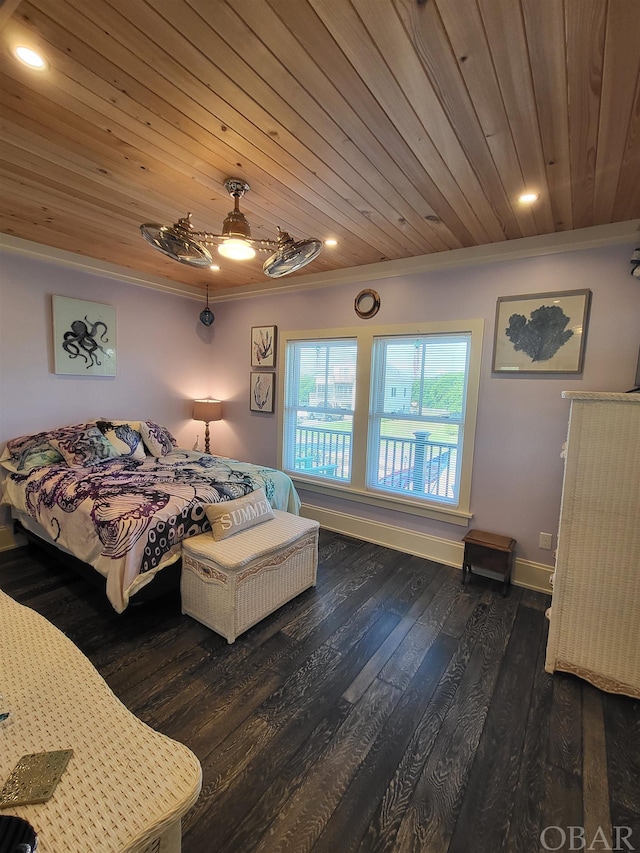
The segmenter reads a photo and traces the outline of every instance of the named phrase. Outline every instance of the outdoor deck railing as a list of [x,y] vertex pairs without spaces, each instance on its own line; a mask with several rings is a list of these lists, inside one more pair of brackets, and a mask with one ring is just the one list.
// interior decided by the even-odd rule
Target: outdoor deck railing
[[[457,463],[457,448],[454,444],[429,440],[430,433],[426,431],[416,431],[413,438],[386,436],[381,437],[376,486],[394,491],[410,492],[448,498],[453,496]],[[296,426],[295,470],[303,473],[319,475],[335,480],[347,480],[349,476],[352,434],[326,426]]]
[[352,437],[350,433],[325,427],[318,427],[296,426],[295,460],[295,470],[324,475],[343,480],[348,479],[350,466]]

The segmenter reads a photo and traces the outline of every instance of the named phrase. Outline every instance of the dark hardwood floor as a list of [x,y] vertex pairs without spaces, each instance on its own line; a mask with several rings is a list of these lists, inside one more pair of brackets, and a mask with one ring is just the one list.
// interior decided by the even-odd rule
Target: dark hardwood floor
[[571,676],[544,673],[548,597],[513,587],[505,599],[498,584],[479,577],[463,588],[459,571],[322,530],[318,584],[230,644],[181,612],[176,596],[133,607],[118,617],[100,592],[49,555],[27,548],[0,554],[0,588],[55,623],[84,651],[122,701],[146,723],[189,746],[203,763],[203,787],[199,800],[183,822],[183,853],[348,853],[352,851],[484,853],[580,849],[576,827],[584,827],[585,849],[604,850],[640,850],[640,702],[606,694]]

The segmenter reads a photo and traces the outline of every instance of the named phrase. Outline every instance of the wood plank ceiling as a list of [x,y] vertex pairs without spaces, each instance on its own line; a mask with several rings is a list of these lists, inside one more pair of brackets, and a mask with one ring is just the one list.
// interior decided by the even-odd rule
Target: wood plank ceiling
[[[191,210],[196,229],[218,232],[232,204],[222,182],[232,175],[248,180],[252,189],[240,203],[257,239],[273,238],[279,225],[296,236],[334,237],[340,242],[295,276],[631,219],[640,216],[640,7],[638,0],[239,0],[7,0],[0,8],[1,66],[0,232],[202,288],[223,289],[265,281],[260,258],[247,262],[223,261],[219,273],[182,266],[156,252],[140,238],[139,224],[152,221],[170,224]],[[12,51],[19,42],[42,52],[49,66],[41,73],[17,63]],[[516,200],[525,189],[539,193],[539,201],[527,208]]]

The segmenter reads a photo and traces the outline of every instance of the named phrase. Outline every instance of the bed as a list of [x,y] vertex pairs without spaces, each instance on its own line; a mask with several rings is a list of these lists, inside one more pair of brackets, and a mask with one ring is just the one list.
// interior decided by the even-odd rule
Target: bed
[[0,460],[3,469],[2,503],[10,505],[12,516],[28,531],[88,565],[105,578],[107,598],[118,613],[124,612],[132,597],[156,578],[162,570],[180,560],[182,540],[210,529],[204,505],[237,498],[262,487],[273,508],[298,514],[300,501],[290,478],[279,470],[177,447],[171,432],[150,421],[113,421],[99,420],[20,437],[9,441]]

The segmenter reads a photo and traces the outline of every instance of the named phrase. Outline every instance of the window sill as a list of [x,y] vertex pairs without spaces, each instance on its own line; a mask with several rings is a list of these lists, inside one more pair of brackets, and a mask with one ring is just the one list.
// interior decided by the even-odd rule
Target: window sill
[[349,486],[345,486],[316,479],[300,477],[298,472],[287,471],[297,488],[355,502],[384,508],[390,510],[428,518],[447,523],[463,526],[467,526],[469,521],[473,517],[473,513],[455,507],[441,506],[414,501],[398,496],[392,496],[371,491],[365,491]]

